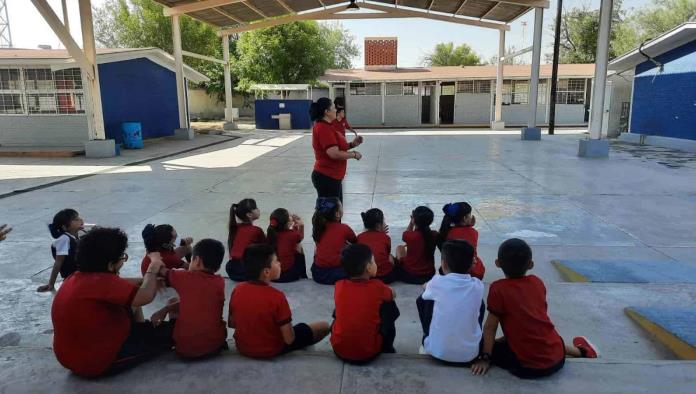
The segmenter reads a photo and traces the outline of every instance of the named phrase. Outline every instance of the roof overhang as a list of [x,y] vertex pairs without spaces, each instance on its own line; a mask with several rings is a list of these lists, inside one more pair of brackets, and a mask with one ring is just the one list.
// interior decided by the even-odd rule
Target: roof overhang
[[223,34],[232,34],[302,20],[380,19],[387,18],[422,18],[495,29],[500,30],[509,30],[508,24],[535,7],[549,8],[549,0],[384,0],[356,1],[362,11],[356,12],[344,12],[350,2],[343,0],[202,0],[198,1],[184,0],[154,0],[165,6],[164,14],[168,16],[179,15],[187,15],[220,29]]
[[[101,64],[145,58],[173,72],[175,71],[174,64],[174,58],[164,51],[158,48],[139,48],[135,49],[127,49],[110,52],[101,53],[97,53],[97,64]],[[67,50],[65,57],[10,57],[0,58],[0,65],[48,65],[53,70],[58,70],[77,67],[75,60],[67,55]],[[185,78],[195,83],[209,82],[209,78],[191,67],[184,65],[184,74]]]
[[[655,57],[693,41],[696,40],[696,22],[687,22],[644,44],[641,49],[645,53],[652,57]],[[638,48],[616,58],[609,63],[608,69],[611,71],[621,72],[635,67],[648,59],[639,52]]]
[[305,91],[310,89],[310,84],[255,84],[250,87],[250,90],[267,91]]

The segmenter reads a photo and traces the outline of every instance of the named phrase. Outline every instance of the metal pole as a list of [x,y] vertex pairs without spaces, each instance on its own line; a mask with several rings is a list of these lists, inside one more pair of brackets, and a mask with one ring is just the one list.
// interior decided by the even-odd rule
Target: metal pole
[[604,108],[606,77],[608,65],[608,55],[613,4],[613,0],[602,0],[600,11],[600,23],[598,37],[594,76],[589,130],[591,139],[597,140],[601,138]]
[[503,74],[505,50],[505,30],[499,30],[499,52],[497,68],[496,83],[495,109],[494,122],[494,128],[499,129],[504,128],[504,124],[502,122],[502,106],[503,84]]
[[537,104],[540,67],[541,43],[543,24],[543,8],[537,7],[535,11],[533,42],[532,65],[530,91],[529,97],[530,111],[527,124],[528,128],[536,128],[537,114]]
[[70,31],[68,13],[67,4],[67,0],[62,0],[63,23],[67,31],[69,32]]
[[222,37],[223,52],[224,70],[224,78],[225,100],[225,120],[229,122],[233,122],[233,99],[232,94],[230,69],[229,56],[229,35],[225,34]]
[[186,102],[184,90],[183,58],[181,43],[181,36],[179,20],[179,15],[172,15],[172,29],[173,45],[175,64],[175,68],[177,95],[179,122],[179,127],[182,129],[188,129],[188,122],[186,108]]
[[551,83],[550,102],[548,128],[548,134],[553,136],[555,125],[555,115],[557,91],[558,68],[559,58],[560,34],[562,15],[563,0],[558,0],[557,7],[557,11],[555,25],[554,43],[553,50],[552,70]]
[[[96,59],[96,50],[94,38],[91,2],[90,0],[79,0],[79,7],[83,46],[84,54],[88,61],[93,72],[93,78],[88,78],[85,85],[90,91],[87,97],[91,98],[92,112],[91,110],[92,118],[91,139],[105,139],[105,133],[99,80],[97,60]],[[89,101],[86,105],[90,105]]]

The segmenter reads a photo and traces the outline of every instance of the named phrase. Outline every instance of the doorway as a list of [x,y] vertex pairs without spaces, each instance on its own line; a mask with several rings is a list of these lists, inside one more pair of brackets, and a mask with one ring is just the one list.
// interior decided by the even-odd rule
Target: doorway
[[421,124],[432,124],[434,116],[433,115],[434,98],[435,82],[423,82],[422,86],[421,97]]
[[454,115],[455,93],[455,82],[445,82],[441,84],[441,92],[439,100],[440,103],[439,108],[440,124],[454,124]]

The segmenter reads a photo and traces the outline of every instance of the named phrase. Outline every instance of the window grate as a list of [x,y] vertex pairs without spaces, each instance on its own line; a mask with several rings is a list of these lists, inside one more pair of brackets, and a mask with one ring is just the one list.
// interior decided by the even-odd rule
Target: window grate
[[46,114],[50,115],[81,114],[85,114],[85,104],[82,79],[80,69],[75,68],[53,71],[49,68],[43,67],[19,67],[0,69],[0,114]]

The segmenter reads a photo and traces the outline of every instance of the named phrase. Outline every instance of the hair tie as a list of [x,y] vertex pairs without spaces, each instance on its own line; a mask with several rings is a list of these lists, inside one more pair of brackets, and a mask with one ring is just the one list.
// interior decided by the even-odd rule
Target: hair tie
[[316,204],[315,209],[321,213],[327,213],[334,209],[336,207],[336,203],[330,199],[326,197],[319,197],[316,202]]
[[459,204],[448,203],[447,205],[446,203],[442,210],[445,215],[451,218],[455,218],[459,212],[460,208]]
[[276,228],[278,226],[278,222],[276,218],[271,218],[270,221],[270,225],[271,227]]

